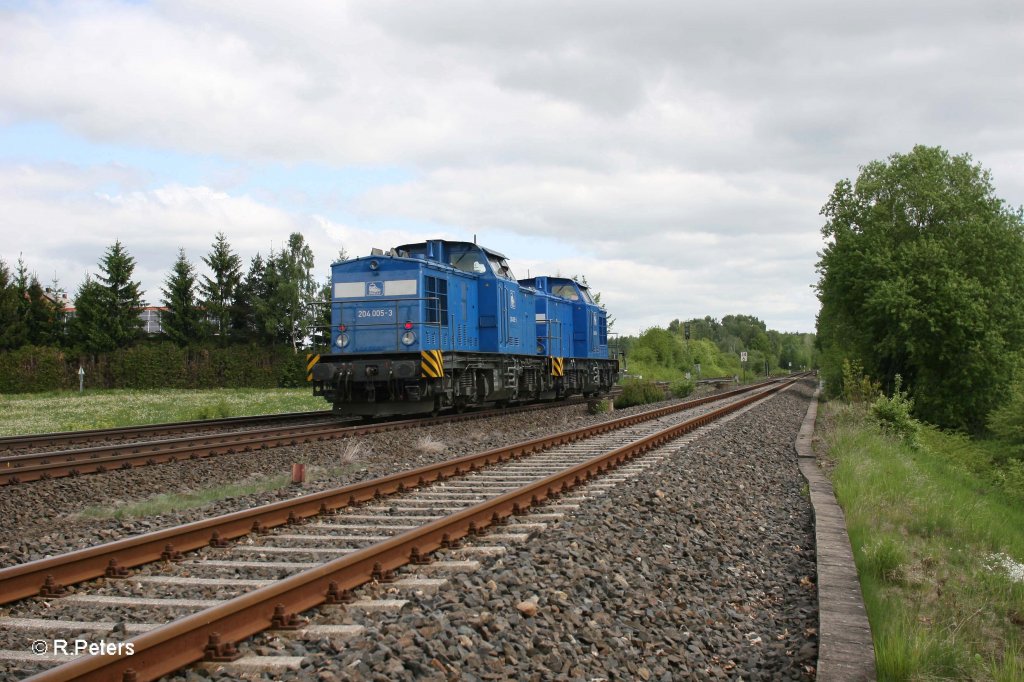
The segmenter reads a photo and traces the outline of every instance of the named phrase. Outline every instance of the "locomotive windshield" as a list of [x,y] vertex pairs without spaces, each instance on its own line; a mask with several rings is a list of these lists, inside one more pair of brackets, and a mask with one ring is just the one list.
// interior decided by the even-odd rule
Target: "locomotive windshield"
[[572,284],[554,284],[551,293],[561,298],[568,300],[575,301],[579,300],[579,296],[577,292],[576,287]]
[[486,272],[486,266],[482,263],[483,253],[478,249],[463,249],[451,248],[449,252],[449,265],[461,271],[469,273],[480,274]]

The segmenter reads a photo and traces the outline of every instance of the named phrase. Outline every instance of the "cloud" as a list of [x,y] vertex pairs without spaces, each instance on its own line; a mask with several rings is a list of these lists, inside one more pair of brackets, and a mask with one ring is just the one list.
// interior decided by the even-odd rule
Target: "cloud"
[[[391,212],[474,229],[497,228],[522,234],[551,237],[573,242],[580,248],[591,250],[598,244],[625,245],[668,234],[745,235],[781,235],[807,228],[808,216],[814,216],[829,188],[813,178],[794,176],[762,176],[754,174],[709,175],[670,169],[608,173],[572,168],[540,168],[520,165],[477,169],[449,168],[435,171],[415,181],[370,189],[359,201],[359,209],[369,213]],[[638,258],[638,248],[629,251]],[[657,246],[650,256],[657,257]]]
[[[320,1],[217,3],[183,0],[139,4],[100,0],[88,3],[38,2],[0,11],[0,126],[43,124],[110,151],[108,157],[58,162],[0,157],[3,232],[18,231],[10,248],[43,254],[55,271],[88,268],[115,237],[135,247],[151,281],[160,281],[180,245],[197,261],[219,229],[247,256],[300,230],[328,260],[342,244],[352,253],[440,235],[495,237],[497,247],[529,261],[534,243],[559,254],[545,265],[595,273],[624,326],[667,321],[669,310],[687,306],[696,315],[747,311],[809,329],[817,306],[809,291],[820,241],[818,211],[837,180],[857,175],[857,166],[924,142],[971,154],[994,172],[997,189],[1013,205],[1024,203],[1023,73],[1024,8],[1016,0],[868,2],[840,5],[791,0],[771,4],[522,0],[330,3]],[[311,180],[312,168],[323,168],[328,181]],[[646,286],[636,273],[652,273]]]

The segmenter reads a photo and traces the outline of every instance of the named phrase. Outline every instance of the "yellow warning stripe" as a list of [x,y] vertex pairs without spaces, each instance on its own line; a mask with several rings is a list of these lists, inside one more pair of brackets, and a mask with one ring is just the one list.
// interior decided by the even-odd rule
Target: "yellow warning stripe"
[[440,378],[444,376],[443,357],[440,350],[430,350],[428,351],[421,351],[421,377],[426,378]]
[[564,359],[560,357],[555,357],[550,357],[551,361],[551,376],[562,377],[564,376]]
[[312,370],[314,366],[319,362],[321,356],[318,354],[306,354],[307,363],[306,367],[307,373],[307,382],[311,382],[313,377]]

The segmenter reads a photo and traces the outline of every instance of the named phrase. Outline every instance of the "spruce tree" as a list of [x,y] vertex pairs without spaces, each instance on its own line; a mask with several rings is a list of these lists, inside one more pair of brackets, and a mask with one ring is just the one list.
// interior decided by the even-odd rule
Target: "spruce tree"
[[110,351],[129,346],[139,337],[143,322],[138,315],[143,305],[141,298],[140,283],[131,281],[136,261],[125,250],[119,240],[107,250],[99,264],[102,272],[95,280],[87,277],[76,297],[75,342],[90,352]]
[[26,336],[18,289],[16,283],[12,280],[10,271],[4,261],[0,258],[0,350],[13,350],[24,344]]
[[208,317],[213,321],[213,330],[222,346],[227,345],[229,341],[233,315],[237,316],[233,309],[236,305],[237,291],[241,282],[241,258],[233,253],[223,232],[218,232],[209,255],[203,258],[204,263],[212,270],[212,277],[204,275],[200,288],[202,303]]
[[63,303],[58,300],[52,300],[47,297],[36,276],[32,274],[26,292],[28,300],[28,308],[25,320],[27,328],[29,343],[38,346],[57,346],[61,341],[61,334],[63,310]]
[[205,331],[203,311],[197,305],[195,287],[196,283],[195,268],[186,257],[184,249],[179,249],[179,255],[166,282],[166,288],[162,288],[163,302],[167,309],[162,315],[161,324],[164,332],[170,340],[182,347],[202,340]]
[[106,327],[105,296],[103,286],[88,275],[74,297],[74,315],[69,322],[68,327],[70,345],[85,352],[96,353],[112,350],[116,347]]

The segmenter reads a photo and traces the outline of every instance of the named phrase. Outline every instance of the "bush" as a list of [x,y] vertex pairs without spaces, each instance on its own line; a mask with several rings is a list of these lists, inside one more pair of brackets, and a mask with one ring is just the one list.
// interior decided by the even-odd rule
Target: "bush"
[[628,380],[622,383],[623,392],[614,400],[616,408],[621,408],[661,401],[665,399],[664,391],[652,381],[638,380]]
[[686,397],[692,393],[695,387],[693,380],[680,380],[678,381],[671,382],[670,389],[673,397],[680,398]]
[[1019,380],[1012,386],[1009,398],[1002,405],[991,412],[988,419],[989,428],[997,437],[1010,443],[1019,445],[1024,444],[1024,380]]
[[849,403],[869,401],[880,393],[880,386],[864,374],[862,365],[859,360],[850,361],[844,358],[842,362],[842,384],[843,398]]
[[1010,496],[1024,501],[1024,461],[1017,459],[1011,459],[1006,462],[1005,467],[997,470],[995,475],[1005,493]]
[[913,408],[913,400],[909,398],[907,392],[901,390],[902,378],[898,373],[895,377],[895,385],[892,397],[879,396],[874,402],[871,407],[872,416],[883,430],[893,434],[915,449],[920,447],[918,436],[920,423],[910,415]]
[[63,390],[77,390],[79,366],[85,369],[85,384],[87,388],[148,389],[161,388],[254,388],[299,387],[305,385],[305,354],[294,354],[290,347],[278,346],[269,348],[252,345],[237,345],[219,348],[201,346],[181,348],[167,341],[146,341],[126,349],[92,355],[66,355],[58,349],[49,347],[25,347],[12,351],[0,352],[0,392],[11,393]]

